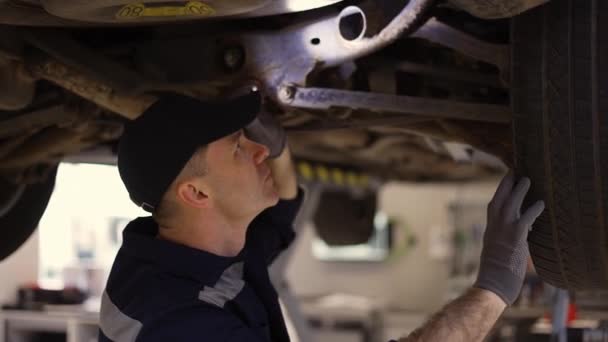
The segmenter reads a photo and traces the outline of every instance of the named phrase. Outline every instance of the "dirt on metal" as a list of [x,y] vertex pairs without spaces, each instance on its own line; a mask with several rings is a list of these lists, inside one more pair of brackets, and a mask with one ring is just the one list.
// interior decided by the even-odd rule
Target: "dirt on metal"
[[485,19],[493,19],[513,17],[528,10],[548,2],[548,0],[450,0],[451,3],[477,17]]

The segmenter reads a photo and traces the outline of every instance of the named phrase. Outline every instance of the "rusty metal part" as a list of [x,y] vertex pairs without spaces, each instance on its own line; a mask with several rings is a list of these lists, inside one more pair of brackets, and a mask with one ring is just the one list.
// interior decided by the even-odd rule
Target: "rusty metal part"
[[31,138],[18,148],[19,149],[0,160],[0,170],[5,169],[18,169],[26,167],[47,159],[50,157],[61,155],[64,151],[72,149],[76,146],[80,146],[81,135],[70,129],[64,129],[63,128],[50,128]]
[[74,27],[83,26],[90,26],[90,24],[80,22],[71,20],[68,20],[53,16],[48,13],[41,8],[21,1],[13,0],[0,0],[0,23],[7,25],[32,26]]
[[331,132],[323,131],[316,132],[312,134],[308,132],[294,131],[288,131],[288,135],[291,146],[292,145],[291,141],[303,143],[307,145],[313,144],[317,144],[343,150],[354,149],[359,149],[364,147],[370,142],[370,136],[367,131],[359,129],[343,129],[341,130],[336,130]]
[[[446,141],[465,142],[462,137],[458,136],[446,131],[443,127],[440,126],[434,121],[428,122],[415,123],[409,126],[401,127],[382,127],[381,131],[385,133],[390,133],[394,134],[399,133],[409,135],[414,135],[414,136],[437,139],[442,141]],[[375,128],[376,131],[380,130],[380,128]]]
[[424,121],[432,120],[432,118],[423,117],[414,115],[402,115],[398,116],[392,116],[369,118],[346,119],[342,120],[326,120],[309,122],[290,129],[292,131],[311,131],[338,130],[348,128],[369,128],[381,126],[405,126]]
[[342,107],[356,109],[364,109],[370,111],[400,113],[427,118],[448,118],[487,122],[508,123],[512,120],[509,106],[471,103],[405,96],[341,90],[322,88],[306,88],[293,86],[294,93],[292,98],[287,97],[281,98],[282,103],[286,106],[314,109],[328,109],[334,107]]
[[62,104],[33,111],[22,114],[11,119],[0,121],[0,138],[12,137],[20,134],[25,131],[39,129],[60,123],[68,123],[77,121],[80,117],[76,112],[68,110]]
[[63,32],[57,31],[50,29],[32,29],[22,29],[24,40],[28,43],[46,53],[59,62],[78,70],[82,77],[94,79],[123,94],[136,94],[142,92],[142,88],[152,86],[152,81],[143,78],[140,74],[117,63],[108,58],[106,58],[98,52],[87,48],[70,38]]
[[282,115],[280,119],[281,124],[287,129],[292,128],[309,123],[315,121],[315,115],[310,114],[308,111],[295,108],[293,108]]
[[425,39],[433,42],[453,49],[475,59],[497,66],[502,73],[508,72],[510,64],[510,47],[506,45],[495,44],[482,41],[468,34],[455,29],[448,25],[441,22],[433,18],[428,21],[409,37]]
[[485,19],[493,19],[513,17],[530,9],[548,2],[550,0],[449,0],[451,3],[477,17]]
[[437,123],[447,132],[452,135],[460,137],[461,141],[473,146],[480,150],[491,154],[497,157],[508,166],[513,166],[513,158],[512,131],[509,125],[502,125],[490,123],[468,122],[453,120],[442,120]]
[[108,85],[83,75],[76,69],[51,58],[47,60],[30,66],[32,74],[38,77],[52,82],[78,95],[95,103],[101,107],[128,118],[133,119],[137,117],[157,99],[152,96],[143,94],[137,95],[124,95],[116,91]]
[[482,85],[499,88],[505,88],[505,85],[501,81],[497,75],[476,73],[468,70],[458,70],[450,68],[441,67],[408,62],[394,62],[385,61],[383,65],[394,65],[394,68],[398,71],[425,76],[427,76],[456,81],[460,81],[469,82]]
[[[203,54],[204,60],[222,60],[228,70],[222,75],[216,75],[221,66],[212,65],[210,69],[205,71],[188,69],[188,74],[195,74],[197,82],[212,81],[217,84],[220,79],[227,78],[224,82],[235,81],[249,77],[256,77],[262,80],[267,89],[278,89],[279,84],[285,82],[305,84],[306,78],[313,69],[321,67],[331,67],[373,52],[392,42],[401,35],[408,34],[418,27],[426,18],[425,14],[433,0],[411,0],[406,3],[400,13],[378,34],[370,38],[364,37],[365,25],[353,27],[356,37],[349,36],[351,22],[358,22],[348,19],[353,16],[359,16],[365,23],[365,14],[357,7],[349,6],[340,13],[300,23],[277,32],[240,32],[226,35],[208,34],[197,35],[194,44],[185,44],[195,50],[211,51]],[[105,58],[100,54],[76,43],[63,32],[31,28],[22,30],[27,42],[52,56],[55,63],[74,69],[73,75],[109,87],[121,95],[137,93],[143,90],[158,90],[163,84],[153,84],[153,80],[143,79],[141,75],[110,60]],[[162,60],[156,65],[151,65],[154,70],[178,70],[179,67],[166,67],[167,61]],[[174,51],[166,42],[159,42],[161,51]],[[144,52],[143,63],[152,55],[144,50],[136,49]],[[63,86],[54,77],[43,73],[42,75]],[[77,93],[91,99],[91,94]],[[116,112],[132,118],[132,113],[126,115],[120,111]],[[73,90],[77,86],[72,84],[68,89]],[[171,53],[170,63],[175,64]],[[104,108],[113,109],[107,103]],[[198,57],[195,63],[200,64]],[[78,86],[82,91],[83,85]],[[210,70],[216,70],[215,74]]]
[[[382,155],[385,162],[392,163],[403,163],[407,164],[411,162],[412,153],[408,154],[403,153],[402,147],[407,144],[410,151],[415,145],[411,144],[411,141],[405,137],[401,136],[387,136],[379,139],[369,146],[354,152],[359,157],[364,159],[371,160],[378,158],[379,155]],[[399,146],[399,149],[394,147]]]
[[432,137],[444,141],[464,143],[473,146],[478,149],[496,156],[500,159],[507,165],[511,165],[513,152],[511,142],[512,138],[511,133],[510,126],[502,124],[467,121],[453,120],[436,120],[438,121],[416,123],[402,127],[385,127],[380,130],[386,134],[394,134],[399,132],[407,134]]
[[[139,74],[107,59],[102,55],[83,47],[59,31],[24,30],[27,42],[47,53],[51,58],[44,57],[28,61],[34,76],[47,79],[114,112],[133,119],[154,100],[150,97],[139,96],[135,93],[152,90],[174,90],[178,87],[202,89],[228,87],[247,78],[257,78],[275,99],[280,85],[288,83],[305,84],[312,71],[339,65],[375,51],[389,44],[402,35],[408,34],[420,26],[426,18],[426,12],[434,0],[409,0],[400,13],[378,34],[370,38],[365,37],[365,14],[357,7],[349,6],[339,13],[296,24],[279,31],[238,32],[228,30],[228,34],[198,34],[188,42],[183,39],[140,44],[135,52],[135,60],[142,62],[146,70],[159,71],[152,79],[145,79]],[[176,66],[174,62],[175,47],[189,46],[189,50],[183,53],[183,62]],[[201,65],[200,60],[211,61],[220,61],[219,65],[204,63],[194,71],[191,65]],[[360,20],[351,20],[353,15]]]
[[93,121],[88,123],[82,123],[73,127],[50,127],[43,130],[28,139],[16,149],[2,158],[0,158],[0,170],[9,170],[22,169],[43,162],[57,162],[66,154],[74,153],[86,148],[96,145],[104,141],[109,141],[117,139],[122,133],[122,125],[113,123],[102,123]]
[[7,58],[0,58],[0,110],[18,110],[24,108],[32,102],[35,92],[35,80],[25,69],[22,63],[16,60]]
[[[394,70],[386,66],[370,71],[368,75],[368,79],[369,91],[377,93],[396,94],[398,93],[397,86],[397,80],[396,75]],[[378,63],[377,65],[390,65],[388,64],[382,64]]]
[[5,26],[2,29],[2,39],[0,39],[0,58],[3,58],[11,60],[20,60],[22,57],[24,48],[24,44],[19,28],[15,27]]
[[0,142],[0,160],[13,152],[36,132],[31,132],[24,133],[17,137],[12,138],[6,141]]
[[344,153],[344,149],[339,146],[325,145],[319,142],[316,134],[298,134],[290,137],[291,146],[294,153],[298,158],[340,165],[347,165],[361,168],[379,177],[407,181],[461,181],[477,179],[495,174],[496,170],[484,166],[457,162],[447,155],[438,154],[429,149],[423,138],[411,135],[383,136],[373,143],[363,148],[349,150],[348,153]]
[[455,142],[470,145],[481,151],[494,155],[507,165],[512,165],[512,159],[513,151],[511,143],[512,139],[510,126],[505,124],[455,120],[435,120],[431,121],[413,123],[399,127],[395,126],[386,126],[370,127],[370,131],[378,132],[380,134],[386,135],[405,134],[410,136],[431,137],[446,142]]
[[[444,141],[460,141],[459,137],[449,135],[442,127],[435,125],[436,129],[444,132],[440,140],[432,138],[425,132],[407,130],[396,127],[384,127],[380,129],[381,135],[374,133],[373,127],[367,130],[357,129],[345,129],[331,132],[323,131],[318,131],[314,133],[296,132],[290,132],[289,137],[294,154],[300,158],[364,167],[368,171],[380,172],[379,168],[383,167],[389,170],[400,172],[390,173],[394,177],[404,180],[428,179],[445,180],[467,179],[466,173],[470,179],[488,174],[470,164],[475,162],[490,169],[498,169],[504,166],[494,158],[480,161],[478,157],[484,154],[473,149],[475,153],[468,155],[466,159],[455,158],[454,151],[458,149],[464,151],[469,144],[463,143],[448,143]],[[451,174],[452,167],[462,174],[458,176]],[[382,175],[389,175],[385,170]],[[488,163],[490,159],[495,163]]]

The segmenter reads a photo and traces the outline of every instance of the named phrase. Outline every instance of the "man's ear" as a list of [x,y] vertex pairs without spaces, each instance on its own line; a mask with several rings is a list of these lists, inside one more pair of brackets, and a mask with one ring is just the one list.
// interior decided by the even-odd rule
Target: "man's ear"
[[209,208],[210,202],[207,191],[201,181],[195,179],[191,179],[177,183],[177,196],[180,201],[184,204],[191,207],[198,208]]

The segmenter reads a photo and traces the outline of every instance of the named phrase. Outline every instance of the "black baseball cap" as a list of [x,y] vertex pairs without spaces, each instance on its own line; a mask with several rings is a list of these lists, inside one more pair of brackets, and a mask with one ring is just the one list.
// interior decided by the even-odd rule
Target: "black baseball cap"
[[219,101],[206,101],[178,94],[164,94],[137,118],[127,124],[118,148],[118,170],[133,202],[148,212],[153,212],[158,205],[166,191],[198,148],[231,134],[245,127],[255,119],[262,106],[262,98],[259,91],[253,90],[243,95]]

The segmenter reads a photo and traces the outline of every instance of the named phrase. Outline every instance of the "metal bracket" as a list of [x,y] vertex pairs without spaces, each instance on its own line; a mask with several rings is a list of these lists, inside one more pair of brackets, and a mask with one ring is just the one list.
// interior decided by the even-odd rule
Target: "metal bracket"
[[508,74],[510,63],[510,47],[506,45],[495,44],[482,41],[466,33],[460,31],[450,26],[439,21],[436,18],[432,18],[410,36],[414,38],[421,38],[453,49],[475,59],[497,66],[501,73]]

